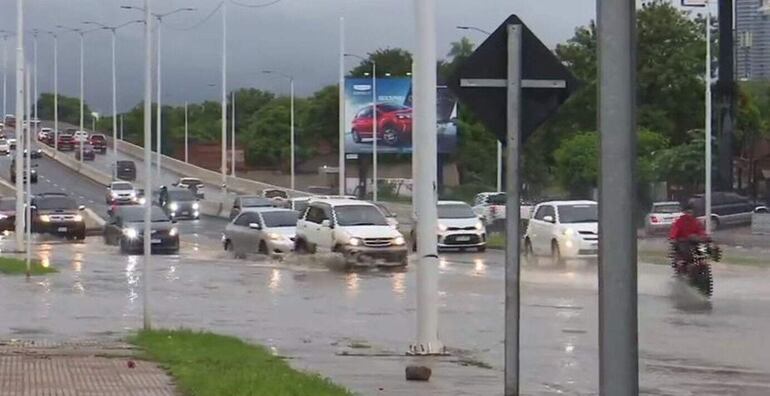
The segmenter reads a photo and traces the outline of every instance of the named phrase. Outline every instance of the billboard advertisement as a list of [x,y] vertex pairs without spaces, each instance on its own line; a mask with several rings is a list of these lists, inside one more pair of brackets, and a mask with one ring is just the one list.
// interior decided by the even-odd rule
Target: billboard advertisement
[[[372,78],[347,78],[345,84],[346,128],[345,147],[346,153],[361,154],[371,154],[373,150],[375,119],[377,128],[377,148],[379,154],[395,153],[400,154],[412,154],[412,89],[411,78],[377,78],[376,83],[376,116],[375,111]],[[437,94],[437,136],[438,152],[444,154],[454,153],[457,145],[457,102],[446,87],[439,87]]]

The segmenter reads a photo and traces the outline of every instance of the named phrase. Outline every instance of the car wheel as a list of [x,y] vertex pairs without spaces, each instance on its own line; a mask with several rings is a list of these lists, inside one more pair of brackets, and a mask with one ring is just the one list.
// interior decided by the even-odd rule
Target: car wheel
[[417,241],[416,236],[413,231],[411,234],[411,243],[412,247],[411,248],[412,252],[417,252]]
[[356,130],[354,130],[350,133],[352,134],[352,138],[355,143],[360,143],[362,142],[361,138],[359,134]]
[[392,126],[386,126],[383,135],[383,139],[385,144],[392,146],[397,146],[401,140],[397,128],[391,125]]
[[265,242],[266,241],[260,241],[259,248],[258,252],[261,254],[268,255],[269,253],[267,246]]
[[84,231],[75,235],[74,238],[76,240],[81,241],[85,240],[86,236],[85,231]]
[[551,245],[551,255],[553,263],[557,265],[561,265],[564,263],[563,259],[558,242],[554,240]]
[[486,251],[486,245],[481,245],[483,246],[479,246],[477,249],[478,252],[482,253]]
[[525,238],[524,253],[525,263],[532,265],[536,265],[537,263],[537,258],[534,253],[534,250],[530,239],[528,237],[526,240]]
[[302,255],[307,254],[309,253],[307,247],[307,243],[301,238],[296,238],[295,241],[295,245],[294,249],[295,253]]

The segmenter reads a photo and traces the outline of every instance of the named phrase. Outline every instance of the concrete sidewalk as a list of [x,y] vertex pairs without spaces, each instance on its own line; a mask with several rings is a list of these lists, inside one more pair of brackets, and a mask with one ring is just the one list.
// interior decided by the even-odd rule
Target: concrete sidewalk
[[137,351],[127,344],[60,344],[29,342],[0,342],[0,396],[64,395],[163,396],[173,396],[177,394],[170,378],[163,370],[153,363],[136,359]]

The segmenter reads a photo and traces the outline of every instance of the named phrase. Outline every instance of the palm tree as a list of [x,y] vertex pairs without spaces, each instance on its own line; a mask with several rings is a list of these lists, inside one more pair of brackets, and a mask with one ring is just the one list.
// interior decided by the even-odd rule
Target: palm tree
[[463,59],[469,57],[474,51],[475,45],[469,38],[464,36],[458,41],[450,43],[451,48],[447,56],[453,61],[457,59]]

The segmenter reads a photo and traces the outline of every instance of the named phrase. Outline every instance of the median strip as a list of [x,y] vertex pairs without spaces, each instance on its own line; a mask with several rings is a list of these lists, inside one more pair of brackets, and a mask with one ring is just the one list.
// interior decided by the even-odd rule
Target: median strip
[[[27,269],[25,260],[9,257],[0,257],[0,273],[8,275],[23,275],[27,273]],[[55,268],[42,265],[39,261],[35,261],[31,261],[30,274],[35,276],[58,272]]]
[[264,347],[246,343],[236,338],[204,332],[195,332],[188,330],[151,330],[141,331],[129,341],[143,349],[145,357],[161,364],[175,379],[178,387],[182,394],[191,396],[288,395],[308,395],[321,396],[352,395],[349,391],[316,374],[305,373],[293,369],[281,358],[272,354]]

